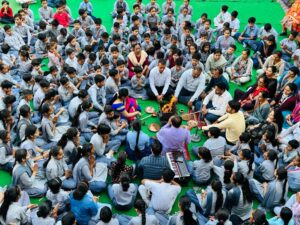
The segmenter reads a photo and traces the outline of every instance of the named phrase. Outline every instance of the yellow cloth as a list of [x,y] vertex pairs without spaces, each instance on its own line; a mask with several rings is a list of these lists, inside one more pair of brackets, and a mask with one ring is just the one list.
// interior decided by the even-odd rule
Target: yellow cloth
[[216,124],[212,124],[207,126],[203,126],[202,128],[203,130],[207,130],[211,127],[217,127],[221,129],[225,129],[225,136],[228,141],[232,143],[236,143],[239,139],[239,137],[241,134],[241,133],[245,131],[245,119],[243,114],[240,110],[239,112],[232,114],[230,114],[228,113],[221,117],[216,121],[220,122]]

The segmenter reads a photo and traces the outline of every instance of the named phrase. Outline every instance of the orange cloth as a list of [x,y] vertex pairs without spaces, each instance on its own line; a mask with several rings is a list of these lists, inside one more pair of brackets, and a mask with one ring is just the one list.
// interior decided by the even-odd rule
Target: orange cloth
[[300,31],[300,0],[296,0],[289,10],[287,12],[285,16],[282,21],[281,20],[283,26],[291,30],[291,29],[293,30]]

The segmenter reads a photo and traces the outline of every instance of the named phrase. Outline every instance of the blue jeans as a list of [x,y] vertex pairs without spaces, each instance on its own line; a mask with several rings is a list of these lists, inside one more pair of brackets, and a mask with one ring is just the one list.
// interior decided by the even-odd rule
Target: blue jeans
[[72,178],[67,178],[69,179],[65,179],[62,183],[62,188],[69,190],[75,189],[77,185],[75,180]]
[[126,205],[120,205],[116,200],[115,195],[112,188],[112,184],[108,185],[107,192],[108,190],[108,195],[112,201],[112,205],[118,210],[130,210],[133,206],[136,198],[137,192],[137,190],[138,188],[136,184],[136,189],[134,195],[133,194],[132,199],[130,203]]
[[186,192],[186,196],[190,199],[192,203],[194,203],[195,206],[198,212],[199,211],[201,213],[203,213],[203,210],[201,206],[197,196],[194,190],[190,189]]
[[[245,44],[249,46],[254,50],[256,47],[256,36],[253,40],[245,39],[247,40],[242,39],[244,40],[240,41],[240,43]],[[241,34],[240,32],[237,32],[234,36],[235,39],[238,39]],[[241,37],[247,38],[251,37],[250,36],[246,34],[242,34],[244,35]]]
[[89,183],[89,187],[92,192],[97,194],[98,193],[105,191],[106,187],[106,182],[100,181],[93,181]]

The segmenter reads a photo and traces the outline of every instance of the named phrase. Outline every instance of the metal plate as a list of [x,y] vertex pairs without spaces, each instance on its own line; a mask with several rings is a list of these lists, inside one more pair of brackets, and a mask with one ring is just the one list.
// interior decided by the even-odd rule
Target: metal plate
[[151,114],[155,113],[155,111],[154,107],[150,106],[148,106],[145,108],[145,112],[149,114]]
[[156,123],[151,123],[150,125],[149,123],[148,129],[152,132],[158,132],[160,129],[160,125]]

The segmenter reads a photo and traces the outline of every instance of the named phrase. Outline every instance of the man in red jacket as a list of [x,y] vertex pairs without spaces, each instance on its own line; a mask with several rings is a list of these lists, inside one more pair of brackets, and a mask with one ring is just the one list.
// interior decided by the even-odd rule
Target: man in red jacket
[[2,2],[2,6],[0,12],[0,22],[5,24],[14,23],[13,12],[11,8],[9,6],[9,2],[5,0],[3,1]]

